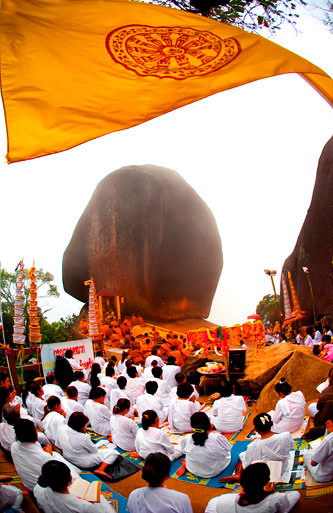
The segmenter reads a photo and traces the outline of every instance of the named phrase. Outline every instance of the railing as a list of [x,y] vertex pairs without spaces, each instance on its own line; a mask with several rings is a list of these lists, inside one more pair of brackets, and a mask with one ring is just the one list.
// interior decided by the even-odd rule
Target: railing
[[[0,352],[1,360],[6,359],[7,365],[0,366],[0,371],[8,373],[15,389],[19,394],[21,391],[21,387],[20,382],[25,382],[25,372],[36,370],[39,376],[43,376],[42,367],[40,360],[40,353],[39,348],[21,348],[17,349],[9,348],[10,349],[0,348]],[[36,357],[38,362],[22,364],[16,362],[21,360],[23,363],[23,358],[27,356]]]

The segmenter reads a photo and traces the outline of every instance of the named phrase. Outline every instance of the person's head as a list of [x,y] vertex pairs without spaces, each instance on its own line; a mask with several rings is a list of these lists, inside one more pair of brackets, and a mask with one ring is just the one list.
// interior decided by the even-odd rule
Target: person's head
[[91,375],[95,375],[97,376],[100,372],[101,374],[101,368],[100,364],[97,363],[93,363],[91,367],[91,371],[90,375],[93,376]]
[[274,387],[276,392],[279,396],[284,397],[289,394],[291,393],[292,388],[290,384],[284,379],[286,378],[281,378],[279,382]]
[[31,393],[37,397],[41,398],[43,395],[43,391],[42,387],[39,382],[35,381],[31,384]]
[[144,466],[142,470],[142,478],[147,482],[150,487],[160,487],[163,483],[169,476],[171,465],[170,459],[164,454],[158,452],[149,454],[145,460]]
[[73,357],[73,351],[71,349],[67,349],[69,350],[66,350],[64,354],[65,358],[72,359]]
[[138,373],[136,367],[132,365],[133,366],[131,366],[127,369],[127,373],[130,378],[134,378],[138,376]]
[[154,395],[157,391],[158,387],[158,383],[155,381],[148,381],[145,385],[145,391],[149,394]]
[[150,339],[148,338],[147,339],[146,337],[145,342],[148,346],[150,343]]
[[157,367],[153,367],[151,373],[152,371],[152,375],[156,378],[160,379],[162,376],[163,371],[161,367],[155,366]]
[[125,376],[119,376],[117,380],[117,384],[120,390],[124,390],[125,389],[127,384],[127,380]]
[[185,383],[186,381],[186,376],[183,372],[179,372],[175,374],[175,378],[176,382],[178,385],[182,383]]
[[9,402],[10,396],[10,391],[7,387],[3,386],[0,386],[0,408],[2,411],[2,407]]
[[167,365],[175,365],[176,363],[176,358],[173,356],[169,356],[167,360]]
[[157,355],[158,351],[158,348],[157,347],[153,347],[152,352],[151,350],[151,354],[154,356]]
[[76,387],[74,386],[68,386],[65,390],[65,392],[68,398],[73,400],[77,400],[78,396],[78,391]]
[[94,374],[92,375],[90,375],[89,380],[90,385],[92,388],[96,388],[100,386],[100,380],[98,376]]
[[96,357],[102,357],[103,355],[102,351],[100,350],[96,352]]
[[46,383],[49,384],[54,384],[55,382],[55,378],[53,374],[48,374],[46,377]]
[[112,355],[109,359],[109,361],[114,362],[112,363],[117,364],[117,360],[118,361],[116,356]]
[[3,405],[2,413],[3,419],[10,425],[14,425],[20,418],[20,414],[17,408],[8,404]]
[[47,400],[47,406],[48,412],[55,411],[55,412],[59,412],[60,409],[61,411],[61,402],[59,397],[55,396],[50,396]]
[[221,383],[219,393],[220,393],[220,397],[229,397],[232,395],[233,391],[233,386],[231,382],[229,381],[224,381],[222,382]]
[[126,368],[127,369],[132,366],[134,365],[133,359],[130,359],[126,360],[125,364]]
[[35,443],[37,440],[37,434],[35,426],[33,422],[27,419],[20,419],[15,423],[14,428],[15,434],[18,441],[22,443]]
[[313,335],[313,329],[312,327],[308,327],[307,329],[306,327],[306,333],[311,336]]
[[121,360],[122,363],[128,358],[129,354],[127,351],[123,351],[122,353]]
[[147,431],[149,427],[158,427],[159,425],[159,418],[155,410],[147,410],[142,413],[142,418],[141,422],[142,424],[142,428]]
[[83,413],[82,412],[74,411],[70,416],[68,420],[68,426],[72,429],[78,432],[84,433],[86,427],[89,422],[89,418]]
[[158,361],[157,360],[153,360],[151,363],[151,367],[155,367],[158,366]]
[[120,398],[117,403],[114,407],[113,410],[113,414],[124,414],[130,410],[130,402],[128,399],[124,398]]
[[263,434],[268,432],[270,431],[273,424],[271,417],[268,413],[260,413],[254,417],[253,422],[254,426],[256,430],[259,434]]
[[79,370],[76,370],[74,373],[74,380],[77,381],[83,381],[85,379],[85,375],[84,375],[83,371]]
[[211,428],[211,424],[209,419],[206,413],[202,412],[196,412],[191,416],[190,420],[191,426],[194,432],[192,437],[194,444],[200,446],[204,446],[206,441],[208,437],[208,433]]
[[[148,333],[144,333],[144,338],[147,339],[148,339],[148,343],[149,342]],[[146,341],[147,343],[147,340]]]
[[258,462],[249,465],[242,471],[240,479],[240,483],[244,491],[244,493],[241,497],[239,504],[244,506],[248,504],[257,504],[262,501],[267,494],[264,489],[270,478],[270,472],[269,468],[267,464],[263,462]]
[[96,388],[91,388],[89,395],[89,399],[94,400],[92,401],[98,402],[103,404],[105,400],[106,393],[105,389],[104,389],[100,387],[94,387]]
[[325,343],[326,346],[326,343],[330,343],[331,341],[331,336],[327,335],[323,335],[322,338],[322,342]]
[[109,362],[106,367],[105,372],[105,376],[112,377],[116,374],[115,373],[114,362]]
[[177,386],[177,396],[182,399],[186,399],[190,398],[194,391],[194,389],[192,385],[188,383],[183,383]]
[[6,373],[1,371],[0,374],[0,387],[4,387],[9,388],[11,387],[11,382],[9,377]]
[[42,487],[49,487],[55,492],[61,493],[65,492],[72,480],[71,473],[69,467],[64,463],[60,461],[56,460],[50,460],[43,465],[41,470],[41,474],[38,480],[38,484]]

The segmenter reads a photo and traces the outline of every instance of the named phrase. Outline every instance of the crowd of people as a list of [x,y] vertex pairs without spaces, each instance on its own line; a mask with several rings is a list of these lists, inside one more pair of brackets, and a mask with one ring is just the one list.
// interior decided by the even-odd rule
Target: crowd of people
[[[82,469],[92,471],[103,480],[112,480],[110,469],[119,457],[118,448],[144,460],[142,475],[148,486],[131,491],[127,506],[128,513],[192,513],[191,501],[187,495],[165,487],[172,461],[182,457],[178,475],[189,472],[202,478],[213,478],[227,468],[231,460],[231,445],[225,435],[242,429],[246,405],[242,395],[234,395],[233,385],[228,381],[222,381],[210,408],[199,402],[199,386],[192,384],[182,369],[190,353],[185,338],[171,332],[163,339],[155,329],[151,334],[144,332],[139,339],[131,334],[132,326],[129,333],[122,334],[122,338],[130,337],[125,343],[128,347],[118,359],[114,354],[108,359],[99,350],[88,373],[80,368],[69,350],[65,354],[60,368],[70,367],[72,374],[63,371],[62,376],[67,376],[67,383],[56,381],[55,375],[47,375],[45,384],[38,379],[27,384],[20,396],[13,390],[8,376],[0,373],[0,445],[11,459],[24,485],[34,496],[43,513],[112,512],[113,507],[104,500],[99,503],[90,503],[69,494],[68,487]],[[292,386],[282,378],[275,386],[278,401],[273,411],[260,413],[252,420],[258,436],[241,455],[234,474],[221,478],[223,482],[241,482],[242,492],[215,497],[206,505],[206,513],[258,511],[262,513],[290,511],[301,496],[296,492],[278,493],[266,488],[270,478],[269,468],[264,461],[280,461],[284,470],[293,444],[292,433],[301,428],[306,410],[306,403],[302,391],[292,391]],[[309,414],[313,416],[315,428],[322,440],[317,448],[306,452],[304,459],[308,470],[316,481],[327,482],[333,479],[333,368],[328,377],[318,388],[320,395],[317,402],[309,405]],[[1,485],[0,490],[0,505],[21,512],[22,494],[17,488]],[[88,426],[104,439],[94,444],[87,430]],[[171,443],[167,430],[184,435],[179,437],[179,443]]]

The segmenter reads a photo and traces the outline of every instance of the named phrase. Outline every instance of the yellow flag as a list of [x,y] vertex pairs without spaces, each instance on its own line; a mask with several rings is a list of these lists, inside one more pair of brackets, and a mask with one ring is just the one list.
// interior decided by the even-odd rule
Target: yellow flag
[[297,55],[258,35],[196,15],[173,9],[143,3],[116,0],[1,0],[1,83],[8,137],[8,162],[15,162],[65,150],[94,138],[137,125],[162,114],[218,92],[260,79],[286,73],[299,73],[333,105],[333,81],[324,71]]

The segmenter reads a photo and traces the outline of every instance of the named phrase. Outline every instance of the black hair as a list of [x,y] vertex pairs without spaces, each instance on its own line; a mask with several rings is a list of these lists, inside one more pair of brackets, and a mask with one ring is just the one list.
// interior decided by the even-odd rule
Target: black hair
[[3,383],[5,382],[7,378],[9,378],[8,374],[2,371],[0,371],[0,382]]
[[151,354],[153,355],[157,355],[158,349],[157,347],[153,347],[152,351],[151,349]]
[[306,328],[306,333],[310,335],[311,337],[313,334],[313,329],[311,327],[307,327],[309,328]]
[[178,384],[181,384],[184,380],[185,378],[186,380],[186,376],[185,373],[181,372],[179,372],[175,374],[175,379]]
[[158,366],[158,361],[157,360],[153,360],[151,363],[151,367],[155,367]]
[[126,369],[127,369],[132,366],[134,365],[134,363],[132,359],[128,359],[128,361],[127,359],[125,363]]
[[67,387],[66,387],[65,391],[69,399],[73,399],[78,396],[78,391],[76,387],[74,386],[69,386]]
[[177,395],[179,398],[186,399],[190,397],[193,394],[194,390],[193,386],[189,383],[182,383],[178,385],[177,390]]
[[170,365],[175,365],[176,361],[176,358],[173,356],[169,356],[167,359],[167,364]]
[[128,367],[127,372],[127,373],[130,378],[134,378],[138,375],[136,367],[132,365],[133,366]]
[[117,384],[120,390],[124,390],[127,384],[127,380],[125,376],[119,376],[117,380]]
[[286,395],[290,394],[290,393],[292,389],[291,385],[284,379],[286,378],[281,378],[279,382],[274,387],[276,392],[279,393]]
[[47,407],[48,411],[52,411],[53,410],[55,406],[59,406],[61,403],[60,398],[56,396],[50,396],[47,400]]
[[101,373],[101,368],[100,364],[99,364],[95,362],[95,363],[92,364],[91,369],[90,375],[96,375],[100,373]]
[[96,376],[98,375],[96,375],[90,376],[90,380],[89,378],[91,388],[93,389],[94,388],[100,387],[101,383],[100,384],[100,379]]
[[102,351],[100,350],[99,349],[96,353],[96,357],[102,357],[103,355]]
[[76,370],[74,373],[74,379],[76,380],[80,380],[85,377],[83,371],[79,370]]
[[93,400],[97,399],[101,397],[105,397],[106,395],[106,390],[100,387],[96,387],[91,389],[89,395],[89,399]]
[[153,395],[157,392],[158,388],[158,383],[155,381],[149,381],[145,384],[145,388],[146,392],[152,395]]
[[38,480],[38,484],[42,487],[46,487],[48,486],[55,492],[61,493],[67,488],[71,481],[71,473],[69,467],[64,463],[60,461],[54,460],[50,460],[43,465],[41,470],[41,474]]
[[38,438],[37,435],[36,429],[34,423],[28,419],[20,419],[15,423],[14,428],[15,434],[18,441],[22,443],[32,443],[36,442]]
[[64,354],[65,358],[70,358],[70,360],[73,356],[73,351],[71,349],[67,349],[69,350],[66,350]]
[[323,335],[322,338],[322,342],[326,342],[330,343],[331,341],[331,336],[327,335]]
[[93,363],[91,369],[91,371],[89,377],[89,382],[92,388],[99,387],[100,385],[100,380],[97,375],[101,373],[101,368],[99,364],[97,363]]
[[239,503],[240,506],[245,506],[253,504],[257,504],[261,502],[269,493],[264,490],[265,485],[269,482],[270,476],[270,470],[267,464],[263,462],[259,462],[251,464],[244,469],[243,470],[240,479],[240,483],[245,493],[240,496]]
[[68,420],[68,426],[72,429],[78,432],[83,432],[83,428],[89,423],[89,419],[85,414],[81,412],[75,411],[70,416]]
[[8,404],[3,405],[2,413],[3,417],[9,425],[14,425],[20,418],[20,414],[18,410],[14,407]]
[[53,374],[48,374],[46,377],[46,383],[49,384],[53,384],[55,382],[55,378]]
[[2,411],[3,407],[8,401],[10,394],[10,392],[8,388],[4,386],[0,386],[0,420],[2,420]]
[[123,351],[122,354],[121,358],[121,362],[123,363],[129,355],[130,354],[126,351]]
[[37,397],[38,397],[38,394],[42,388],[39,382],[35,381],[31,384],[31,390],[30,388],[31,393]]
[[191,416],[190,420],[191,426],[194,432],[192,435],[192,440],[193,438],[194,445],[203,446],[208,438],[208,432],[211,428],[211,424],[209,419],[206,413],[202,412],[196,412]]
[[25,386],[21,394],[22,402],[24,407],[27,408],[26,402],[28,395],[29,392],[31,392],[31,386],[33,382],[33,380],[27,380],[25,384]]
[[268,413],[261,413],[255,416],[253,420],[254,427],[255,427],[257,431],[259,431],[263,433],[270,431],[273,424],[271,417]]
[[161,485],[165,478],[169,476],[171,465],[170,459],[162,453],[158,452],[149,454],[145,460],[144,466],[142,470],[142,478],[148,483],[150,487],[157,487]]
[[114,362],[109,362],[106,367],[105,370],[105,376],[112,377],[113,377],[115,373]]
[[155,367],[153,368],[152,369],[152,374],[155,378],[159,378],[163,375],[162,374],[163,371],[161,367]]
[[220,387],[219,392],[221,397],[229,397],[232,395],[233,391],[233,386],[231,382],[229,381],[222,381]]
[[117,403],[114,407],[113,410],[113,414],[118,414],[128,409],[130,409],[130,402],[128,399],[124,398],[120,398]]
[[152,426],[158,417],[156,411],[152,410],[147,410],[142,413],[142,417],[141,424],[142,422],[142,427],[144,430],[148,430],[148,428]]
[[110,361],[115,362],[113,363],[117,363],[117,361],[118,361],[116,356],[114,355],[112,355],[109,360]]

